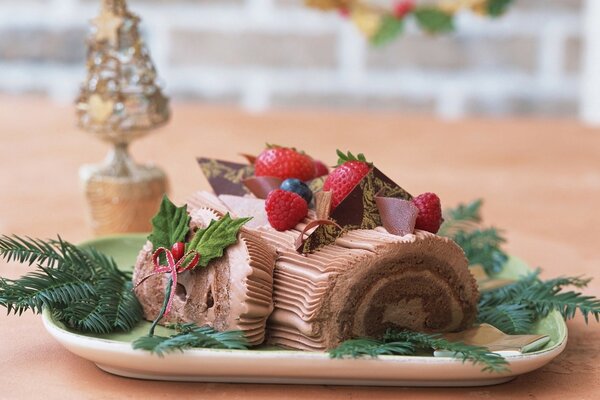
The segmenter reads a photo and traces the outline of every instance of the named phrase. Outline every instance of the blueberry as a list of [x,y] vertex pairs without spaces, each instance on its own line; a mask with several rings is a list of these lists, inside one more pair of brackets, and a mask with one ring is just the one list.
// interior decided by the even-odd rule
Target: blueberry
[[284,180],[280,186],[280,189],[291,192],[293,192],[299,195],[309,204],[312,200],[313,194],[309,187],[305,183],[298,179],[292,178]]

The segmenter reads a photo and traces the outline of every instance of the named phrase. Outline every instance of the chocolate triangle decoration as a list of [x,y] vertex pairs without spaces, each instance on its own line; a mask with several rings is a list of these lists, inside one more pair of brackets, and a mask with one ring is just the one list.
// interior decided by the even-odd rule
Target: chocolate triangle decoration
[[232,162],[206,158],[198,158],[197,160],[204,174],[216,195],[221,195],[226,194],[230,195],[243,196],[251,193],[242,182],[247,178],[253,176],[255,168],[251,165]]
[[[218,195],[226,194],[240,196],[251,194],[251,192],[244,183],[244,180],[254,177],[254,165],[237,163],[228,161],[199,157],[197,160],[214,193]],[[326,177],[319,177],[307,182],[313,193],[321,189]],[[252,159],[249,155],[243,154],[249,161]]]
[[264,176],[257,177],[253,175],[252,177],[244,179],[243,183],[248,190],[255,196],[260,199],[266,199],[269,193],[273,190],[278,189],[283,181],[282,179],[276,177]]
[[321,225],[314,230],[297,250],[302,253],[312,253],[326,245],[331,244],[347,230],[358,229],[373,229],[378,226],[383,226],[375,198],[377,196],[398,198],[410,201],[413,197],[374,166],[369,173],[365,176],[331,214],[331,219],[335,221],[339,227],[332,225]]

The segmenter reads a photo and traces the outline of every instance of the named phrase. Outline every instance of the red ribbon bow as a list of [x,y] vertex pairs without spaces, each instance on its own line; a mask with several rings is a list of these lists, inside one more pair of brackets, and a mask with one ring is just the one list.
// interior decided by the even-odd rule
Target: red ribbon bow
[[[163,273],[171,273],[171,288],[166,308],[163,316],[167,316],[171,309],[173,299],[175,294],[178,274],[194,268],[199,262],[200,258],[200,254],[193,250],[189,251],[182,257],[179,260],[175,261],[172,252],[168,248],[160,247],[152,255],[154,267],[153,272],[145,277],[136,284],[135,288],[141,284],[147,279],[152,276]],[[160,265],[160,256],[164,253],[167,261],[167,265]],[[187,264],[186,261],[192,254],[193,256]]]

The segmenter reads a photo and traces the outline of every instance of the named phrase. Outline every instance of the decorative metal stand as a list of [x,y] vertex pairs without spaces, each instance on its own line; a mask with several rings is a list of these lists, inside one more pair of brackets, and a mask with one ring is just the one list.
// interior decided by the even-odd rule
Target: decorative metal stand
[[158,209],[162,196],[166,193],[168,186],[166,175],[160,168],[152,165],[137,165],[129,156],[128,147],[131,142],[167,122],[169,118],[168,100],[162,93],[156,81],[156,71],[138,32],[139,18],[128,11],[125,0],[103,0],[100,15],[93,20],[91,33],[88,39],[87,76],[76,102],[79,127],[110,143],[114,146],[102,165],[86,165],[81,168],[80,173],[89,210],[89,218],[93,231],[97,234],[121,232],[138,232],[151,230],[150,220]]

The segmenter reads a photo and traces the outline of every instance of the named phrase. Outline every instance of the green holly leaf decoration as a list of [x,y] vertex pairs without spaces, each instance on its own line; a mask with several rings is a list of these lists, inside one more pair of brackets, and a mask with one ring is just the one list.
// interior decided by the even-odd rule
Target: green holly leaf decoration
[[147,237],[152,243],[155,250],[160,247],[164,247],[170,249],[173,244],[179,242],[183,242],[189,230],[190,217],[187,212],[187,205],[180,207],[175,206],[165,194],[161,203],[159,211],[152,219],[152,224],[153,228],[152,233]]
[[381,24],[378,30],[375,35],[371,38],[371,42],[373,45],[380,46],[387,44],[393,40],[402,33],[404,26],[404,20],[389,15],[385,15],[382,20]]
[[425,31],[433,34],[449,32],[454,30],[454,27],[452,15],[434,7],[422,7],[415,10],[414,14],[417,21],[421,28]]
[[205,267],[212,260],[223,256],[224,251],[228,246],[237,242],[237,236],[238,232],[243,225],[248,222],[251,218],[238,218],[233,220],[228,212],[225,216],[218,220],[211,221],[208,227],[197,231],[185,250],[189,251],[194,250],[200,254],[200,260],[198,265]]
[[487,11],[490,16],[494,17],[498,17],[504,14],[513,1],[514,0],[488,0],[487,7]]

